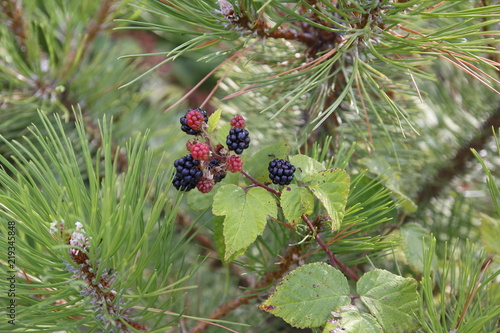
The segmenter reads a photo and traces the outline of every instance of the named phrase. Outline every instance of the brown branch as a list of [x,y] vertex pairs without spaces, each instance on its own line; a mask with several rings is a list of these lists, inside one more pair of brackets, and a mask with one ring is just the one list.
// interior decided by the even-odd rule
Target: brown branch
[[[301,245],[293,245],[295,246],[288,247],[281,261],[278,269],[268,271],[262,280],[250,288],[252,289],[244,293],[239,297],[219,306],[213,313],[208,316],[208,319],[219,319],[224,317],[242,305],[247,304],[253,299],[259,297],[255,290],[259,290],[267,288],[287,272],[295,261],[297,254],[300,253]],[[188,331],[191,333],[197,333],[207,329],[209,325],[206,323],[199,323]]]
[[302,218],[307,224],[319,245],[320,245],[327,254],[330,260],[331,265],[335,267],[338,265],[344,273],[348,275],[352,279],[357,282],[359,279],[356,274],[339,259],[335,256],[327,246],[321,239],[315,229],[313,225],[306,216],[302,213]]
[[20,1],[14,0],[6,0],[4,1],[0,1],[0,7],[2,11],[8,18],[7,24],[11,30],[14,34],[19,47],[22,51],[22,52],[26,53],[27,51],[25,40],[26,40],[26,32],[25,25],[23,19],[23,15],[21,11],[21,5]]
[[433,198],[437,197],[456,176],[463,174],[466,170],[466,165],[468,161],[474,158],[471,148],[478,151],[482,150],[493,134],[492,128],[500,128],[500,104],[496,111],[490,115],[488,119],[483,123],[477,135],[459,149],[451,160],[438,171],[437,174],[420,189],[417,194],[416,202],[419,206],[427,203]]

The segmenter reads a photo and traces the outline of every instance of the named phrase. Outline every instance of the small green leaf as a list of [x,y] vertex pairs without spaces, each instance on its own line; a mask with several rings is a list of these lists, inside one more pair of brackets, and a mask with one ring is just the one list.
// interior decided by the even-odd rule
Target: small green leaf
[[401,277],[384,270],[376,269],[365,274],[360,278],[357,284],[357,290],[360,296],[361,301],[365,304],[381,325],[385,332],[394,332],[413,331],[419,326],[418,321],[415,315],[419,310],[417,288],[417,283],[414,279]]
[[343,307],[340,311],[333,312],[331,318],[327,322],[322,333],[333,333],[337,332],[350,333],[356,333],[360,332],[367,333],[379,333],[384,331],[377,321],[372,315],[365,313],[360,313],[358,309],[351,305]]
[[303,181],[301,180],[307,181],[308,176],[312,176],[318,172],[325,169],[324,165],[316,160],[308,156],[304,155],[295,155],[290,159],[290,163],[296,167],[295,178],[299,181]]
[[[214,239],[216,247],[218,253],[221,258],[225,258],[226,250],[225,244],[224,241],[223,229],[224,221],[224,217],[218,216],[217,215],[214,219]],[[240,255],[241,255],[245,252],[245,248],[241,250],[234,253],[231,256],[230,255],[226,261],[229,262],[233,260]]]
[[409,264],[412,268],[421,273],[423,273],[423,265],[424,261],[423,256],[424,255],[422,239],[423,237],[427,242],[430,238],[430,232],[424,228],[420,225],[415,223],[407,223],[401,227],[402,247]]
[[210,116],[207,123],[208,125],[208,131],[209,133],[214,131],[220,121],[222,109],[218,109]]
[[226,147],[227,147],[226,142],[227,137],[229,133],[229,131],[231,127],[230,123],[225,123],[227,124],[222,125],[216,133],[216,138],[219,143]]
[[314,263],[301,266],[284,277],[282,283],[276,288],[276,292],[267,299],[259,308],[281,318],[291,325],[301,328],[310,327],[317,327],[325,324],[331,312],[350,303],[349,288],[347,280],[341,272],[331,266],[324,263]]
[[280,142],[264,148],[256,153],[249,159],[245,163],[244,167],[246,171],[256,179],[261,182],[270,182],[268,168],[269,162],[276,158],[283,159],[288,155],[290,151],[290,147],[288,143],[284,141],[280,141]]
[[338,230],[339,227],[344,216],[345,208],[350,186],[350,179],[347,173],[341,169],[329,169],[316,173],[313,177],[309,188],[326,209],[332,223],[331,227],[333,231]]
[[309,215],[313,213],[314,205],[314,198],[310,191],[305,187],[301,187],[295,184],[291,184],[284,187],[280,199],[281,204],[285,217],[292,226],[296,226],[301,220],[301,215],[304,214]]
[[229,261],[234,255],[243,251],[255,240],[258,235],[262,234],[266,224],[266,216],[277,217],[277,205],[272,195],[264,189],[259,187],[252,188],[246,192],[236,185],[230,184],[220,187],[214,197],[214,201],[212,209],[214,215],[225,216],[223,224],[223,232],[225,248],[224,261]]

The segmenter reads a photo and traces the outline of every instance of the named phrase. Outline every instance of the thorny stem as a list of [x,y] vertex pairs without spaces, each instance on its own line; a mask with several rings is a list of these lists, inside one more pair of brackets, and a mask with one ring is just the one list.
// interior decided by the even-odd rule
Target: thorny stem
[[250,180],[257,186],[261,187],[274,194],[278,196],[281,196],[281,193],[273,189],[262,183],[258,181],[246,172],[243,170],[239,171],[246,177]]
[[315,238],[318,243],[323,249],[327,254],[330,260],[331,265],[335,267],[338,265],[344,273],[348,275],[352,279],[357,282],[359,279],[356,274],[331,252],[331,251],[321,239],[319,235],[316,231],[313,225],[305,215],[306,214],[302,214],[302,218],[308,226]]

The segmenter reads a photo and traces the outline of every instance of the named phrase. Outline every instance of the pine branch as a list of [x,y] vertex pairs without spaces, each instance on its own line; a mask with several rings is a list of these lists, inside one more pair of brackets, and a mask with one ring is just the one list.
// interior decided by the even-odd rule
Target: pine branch
[[[248,304],[251,300],[256,298],[260,295],[255,291],[267,288],[287,273],[296,260],[296,256],[299,254],[302,247],[301,245],[293,245],[295,246],[288,247],[281,259],[282,259],[279,263],[279,268],[276,270],[269,270],[261,281],[249,288],[250,290],[244,293],[239,297],[219,306],[214,312],[207,317],[209,319],[219,319],[224,317],[242,305]],[[198,333],[208,328],[210,324],[201,322],[189,330],[189,333]]]
[[[438,197],[454,178],[466,172],[467,162],[475,158],[472,149],[479,151],[483,149],[484,147],[494,134],[493,128],[500,128],[500,103],[495,112],[490,115],[482,125],[475,137],[474,137],[457,151],[452,159],[448,163],[441,167],[434,177],[430,181],[423,185],[417,193],[416,202],[419,206],[427,204],[432,199]],[[499,55],[493,53],[489,55],[491,60]]]
[[16,37],[17,43],[24,54],[27,50],[25,42],[26,38],[25,25],[23,20],[23,16],[20,1],[14,0],[6,0],[0,2],[0,7],[5,14],[8,18],[8,25]]

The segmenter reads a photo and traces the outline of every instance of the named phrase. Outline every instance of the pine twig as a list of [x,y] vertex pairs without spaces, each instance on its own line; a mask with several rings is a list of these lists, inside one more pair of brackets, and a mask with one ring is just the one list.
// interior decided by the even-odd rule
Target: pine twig
[[[275,270],[269,270],[261,281],[250,288],[250,290],[244,293],[239,297],[219,306],[213,313],[208,316],[208,319],[219,319],[225,317],[231,312],[243,305],[248,304],[253,299],[259,297],[255,290],[263,289],[268,287],[285,274],[290,269],[291,265],[295,262],[295,258],[298,253],[300,253],[301,247],[300,245],[295,245],[288,248],[287,249],[280,263],[279,269]],[[188,333],[198,333],[203,331],[210,326],[206,323],[198,323],[197,325],[190,329]]]
[[500,104],[494,113],[490,115],[488,119],[483,123],[477,135],[468,142],[457,151],[452,159],[438,171],[436,175],[429,181],[421,187],[417,194],[416,202],[419,206],[427,203],[433,198],[437,197],[456,176],[463,174],[466,170],[466,165],[468,161],[473,159],[474,156],[471,149],[478,151],[482,150],[493,134],[492,128],[496,128],[500,127]]
[[2,11],[8,18],[7,24],[15,36],[18,44],[21,50],[25,53],[27,52],[26,44],[25,42],[26,38],[26,34],[25,23],[24,25],[22,10],[20,1],[14,0],[5,0],[0,2],[0,7]]

